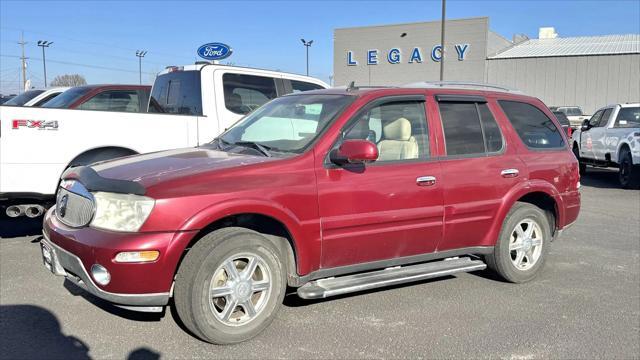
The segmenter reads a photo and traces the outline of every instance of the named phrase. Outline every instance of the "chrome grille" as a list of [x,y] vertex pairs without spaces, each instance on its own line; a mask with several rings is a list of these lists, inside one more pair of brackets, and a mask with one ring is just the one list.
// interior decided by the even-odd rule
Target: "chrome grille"
[[94,214],[94,201],[92,196],[81,183],[74,181],[64,181],[59,189],[56,200],[56,216],[63,224],[73,227],[81,227],[89,224]]

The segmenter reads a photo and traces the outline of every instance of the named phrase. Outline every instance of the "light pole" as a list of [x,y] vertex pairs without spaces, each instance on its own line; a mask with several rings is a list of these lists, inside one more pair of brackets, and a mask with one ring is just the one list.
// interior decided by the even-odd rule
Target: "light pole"
[[146,55],[147,51],[140,50],[136,50],[136,55],[139,59],[139,79],[140,85],[142,84],[141,75],[141,64],[142,58]]
[[442,7],[441,30],[441,47],[440,70],[440,81],[444,81],[444,71],[445,49],[445,18],[446,0],[442,0]]
[[308,42],[303,39],[301,39],[301,40],[303,44],[306,48],[306,74],[308,77],[309,73],[309,47],[312,45],[313,41],[313,40],[308,41]]
[[45,89],[47,86],[47,82],[46,67],[45,48],[46,47],[48,47],[54,43],[52,42],[51,42],[43,40],[40,40],[37,42],[37,46],[42,47],[43,60],[44,78],[44,83]]

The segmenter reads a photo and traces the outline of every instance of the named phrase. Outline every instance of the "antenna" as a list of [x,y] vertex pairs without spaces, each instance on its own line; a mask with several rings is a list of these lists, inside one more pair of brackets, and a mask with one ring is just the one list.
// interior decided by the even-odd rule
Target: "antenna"
[[347,91],[353,91],[358,89],[355,85],[355,81],[351,81],[348,86],[347,89]]

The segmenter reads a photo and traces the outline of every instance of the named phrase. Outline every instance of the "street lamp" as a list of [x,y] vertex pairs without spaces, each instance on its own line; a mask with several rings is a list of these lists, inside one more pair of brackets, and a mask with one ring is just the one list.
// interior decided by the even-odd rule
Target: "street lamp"
[[46,89],[47,85],[46,64],[45,51],[45,47],[48,47],[54,43],[52,42],[51,42],[43,40],[39,40],[37,43],[37,46],[42,47],[43,60],[44,78],[44,86]]
[[301,40],[303,44],[306,48],[306,74],[308,77],[309,73],[309,47],[312,45],[313,41],[313,40],[308,41],[308,42],[303,39],[301,39]]
[[142,58],[146,55],[147,51],[140,50],[136,50],[136,55],[139,59],[139,79],[140,85],[142,84],[141,75],[141,62]]

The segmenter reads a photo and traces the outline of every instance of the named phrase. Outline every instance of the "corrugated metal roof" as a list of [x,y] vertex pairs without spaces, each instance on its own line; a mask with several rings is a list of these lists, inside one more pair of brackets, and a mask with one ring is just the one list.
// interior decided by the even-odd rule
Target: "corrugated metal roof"
[[626,35],[614,35],[544,39],[531,39],[509,48],[495,55],[488,57],[492,59],[539,57],[568,56],[640,53],[640,34],[628,34]]

